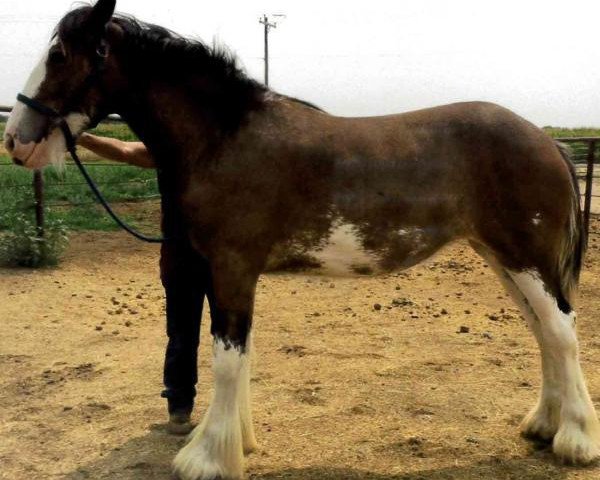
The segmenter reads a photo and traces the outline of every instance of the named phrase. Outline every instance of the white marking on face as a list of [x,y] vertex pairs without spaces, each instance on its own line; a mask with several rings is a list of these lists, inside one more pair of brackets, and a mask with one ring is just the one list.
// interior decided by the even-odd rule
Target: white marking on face
[[[43,53],[40,59],[31,72],[22,91],[23,94],[29,97],[34,97],[37,93],[46,76],[46,66],[49,50],[54,45],[50,45]],[[6,124],[5,133],[5,141],[8,134],[18,138],[18,130],[27,107],[22,103],[17,101]],[[31,150],[33,150],[33,146],[31,146]]]
[[[64,136],[62,132],[59,128],[55,128],[49,136],[36,145],[33,151],[27,159],[25,166],[32,169],[38,169],[50,164],[60,168],[64,165],[65,153],[67,148]],[[65,119],[74,137],[76,137],[84,130],[89,123],[89,117],[83,114],[75,113],[66,115]]]
[[[15,140],[15,148],[13,152],[13,156],[20,159],[27,168],[38,169],[50,163],[60,167],[64,162],[64,154],[66,150],[66,143],[60,129],[54,129],[48,136],[36,144],[32,142],[24,144],[19,141],[19,129],[27,119],[26,113],[28,107],[22,103],[17,101],[8,120],[5,131],[5,141],[8,134],[12,135]],[[32,71],[23,89],[23,93],[29,97],[36,97],[47,73],[46,66],[49,51],[59,42],[56,38],[47,48]],[[90,120],[88,116],[80,113],[69,113],[65,119],[75,137],[85,129]]]
[[23,89],[23,93],[27,96],[31,97],[37,94],[46,76],[46,65],[50,49],[59,42],[56,38],[46,49],[43,53],[40,59],[32,71]]
[[534,218],[532,218],[532,221],[533,225],[538,226],[541,222],[541,212],[540,214],[539,212],[535,214]]
[[177,455],[174,461],[175,470],[181,477],[189,479],[242,478],[243,466],[242,431],[239,406],[240,385],[247,356],[239,348],[232,346],[227,347],[220,339],[215,339],[213,346],[213,368],[215,380],[215,388],[212,401],[201,424],[192,432],[190,441]]

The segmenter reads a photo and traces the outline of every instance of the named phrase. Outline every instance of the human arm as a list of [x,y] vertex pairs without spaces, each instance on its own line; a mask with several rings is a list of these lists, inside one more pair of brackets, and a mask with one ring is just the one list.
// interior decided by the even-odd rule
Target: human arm
[[78,144],[98,155],[104,158],[133,165],[144,168],[155,168],[155,164],[153,160],[145,146],[142,142],[127,142],[108,137],[101,137],[87,133],[83,133],[78,139]]

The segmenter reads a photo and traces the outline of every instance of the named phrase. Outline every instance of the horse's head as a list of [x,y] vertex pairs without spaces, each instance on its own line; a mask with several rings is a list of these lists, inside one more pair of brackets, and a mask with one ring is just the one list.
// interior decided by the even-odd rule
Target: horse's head
[[[59,23],[54,36],[39,62],[32,71],[23,90],[23,94],[57,111],[67,122],[73,134],[78,135],[89,125],[98,121],[107,114],[107,95],[103,92],[102,85],[109,74],[110,55],[109,36],[115,35],[114,28],[109,28],[109,22],[114,11],[116,0],[98,0],[94,6],[81,7],[68,13]],[[31,168],[40,168],[51,162],[60,163],[66,150],[66,143],[56,120],[18,102],[12,112],[5,129],[4,142],[15,163]]]

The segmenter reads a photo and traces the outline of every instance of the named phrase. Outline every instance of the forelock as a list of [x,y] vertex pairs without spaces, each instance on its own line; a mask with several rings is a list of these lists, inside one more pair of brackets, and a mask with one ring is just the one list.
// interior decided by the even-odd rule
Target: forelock
[[64,42],[69,42],[83,39],[88,33],[85,28],[85,23],[93,8],[89,5],[82,5],[67,13],[60,21],[55,30],[54,35]]

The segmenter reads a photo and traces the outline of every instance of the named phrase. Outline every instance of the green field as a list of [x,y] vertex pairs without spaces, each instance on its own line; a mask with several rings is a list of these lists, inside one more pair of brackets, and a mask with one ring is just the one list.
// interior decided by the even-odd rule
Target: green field
[[547,127],[543,127],[544,131],[550,135],[554,138],[561,138],[584,137],[600,137],[600,128],[585,127],[581,128],[571,129],[559,127],[545,126]]
[[[110,162],[99,158],[80,148],[82,160],[88,164],[88,169],[105,196],[122,216],[128,221],[138,225],[142,224],[145,229],[156,230],[158,219],[158,193],[154,171]],[[47,216],[51,219],[62,219],[71,230],[112,230],[117,228],[114,223],[97,204],[88,187],[74,165],[69,161],[62,171],[52,168],[44,169],[45,193],[45,202],[48,207]],[[0,146],[0,229],[10,227],[12,217],[6,212],[27,211],[33,215],[32,172],[13,165],[4,149]],[[91,132],[127,141],[137,138],[124,124],[106,123],[99,126]],[[543,127],[554,138],[563,137],[600,136],[600,129],[592,128],[567,129],[556,127]],[[0,138],[3,134],[5,123],[0,122]]]
[[[154,170],[134,167],[104,160],[80,148],[80,155],[104,195],[115,207],[127,221],[135,223],[147,223],[155,228],[159,197]],[[92,193],[77,169],[69,159],[64,169],[46,168],[43,173],[44,181],[44,201],[48,208],[46,214],[49,219],[61,219],[70,229],[99,230],[110,230],[118,228],[95,200]],[[33,216],[32,172],[14,165],[4,149],[0,148],[0,229],[10,227],[12,215],[8,213],[19,211],[30,211]],[[125,140],[135,140],[135,135],[123,124],[102,124],[91,132],[97,134]],[[0,135],[3,134],[5,124],[0,122]],[[133,204],[136,208],[128,208]]]

